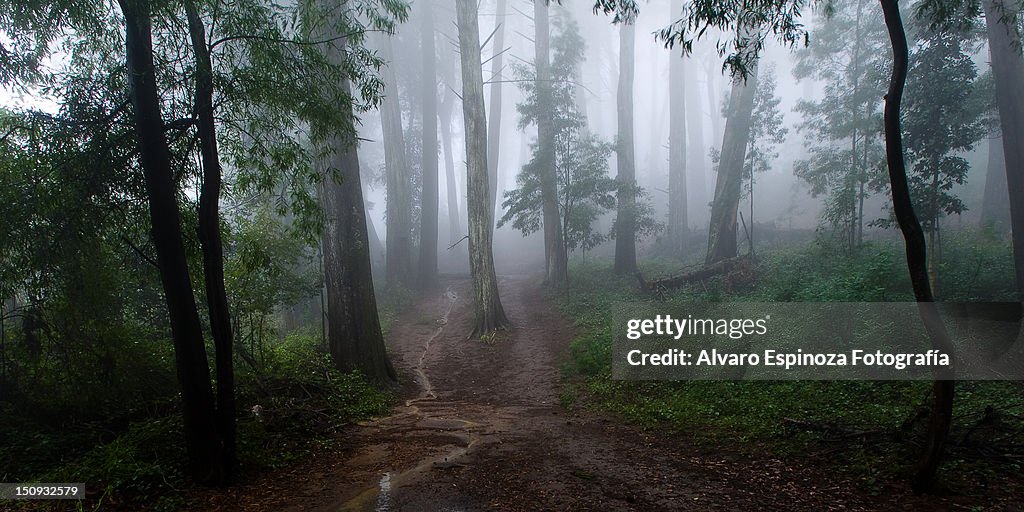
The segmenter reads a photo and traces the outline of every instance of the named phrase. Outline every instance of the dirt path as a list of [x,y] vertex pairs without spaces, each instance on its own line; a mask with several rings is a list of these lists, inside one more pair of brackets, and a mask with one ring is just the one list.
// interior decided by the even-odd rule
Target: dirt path
[[391,416],[356,426],[344,436],[345,448],[338,453],[322,454],[232,495],[230,506],[240,509],[302,511],[639,510],[902,510],[926,506],[928,510],[960,509],[956,503],[933,499],[925,503],[897,488],[872,497],[854,483],[831,478],[817,467],[694,450],[685,439],[626,426],[591,414],[568,411],[558,404],[559,365],[564,359],[574,329],[539,288],[536,277],[505,277],[500,280],[502,300],[515,329],[492,344],[466,340],[472,314],[468,279],[447,278],[444,292],[422,299],[413,310],[402,317],[388,337],[389,350],[404,379],[405,402]]

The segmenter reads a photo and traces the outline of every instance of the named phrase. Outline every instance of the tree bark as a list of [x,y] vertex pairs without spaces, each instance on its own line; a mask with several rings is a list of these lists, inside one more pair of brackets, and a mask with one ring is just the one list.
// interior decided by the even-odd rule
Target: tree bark
[[744,175],[744,164],[750,135],[754,98],[757,85],[757,61],[753,60],[746,80],[738,75],[734,79],[728,106],[726,123],[717,175],[709,229],[708,253],[706,259],[706,264],[712,264],[722,260],[737,257],[737,216]]
[[129,94],[132,102],[141,163],[150,211],[151,230],[175,348],[175,366],[182,393],[183,424],[191,478],[200,484],[217,484],[223,472],[219,465],[222,458],[216,436],[215,405],[201,324],[193,293],[182,235],[175,185],[170,164],[170,154],[165,135],[153,61],[150,5],[147,0],[118,0],[125,18],[125,40]]
[[477,5],[476,0],[457,0],[457,14],[463,88],[463,110],[465,127],[469,224],[469,253],[475,303],[475,320],[471,337],[481,336],[496,330],[509,328],[509,323],[499,299],[492,249],[493,223],[492,219],[493,211],[490,207],[487,162],[487,131],[479,42]]
[[490,103],[488,131],[488,162],[491,210],[493,215],[498,202],[499,160],[502,107],[502,84],[500,75],[502,69],[506,19],[506,0],[497,0],[495,21],[496,25],[493,46],[491,65]]
[[1015,2],[1002,0],[983,0],[995,88],[1001,128],[1010,216],[1010,221],[1018,296],[1024,301],[1024,146],[1021,142],[1024,138],[1024,60],[1014,44],[1014,30],[1001,20],[1004,15],[1020,12]]
[[[905,241],[907,263],[913,289],[921,317],[934,348],[953,357],[952,342],[934,303],[927,267],[927,252],[924,234],[913,206],[905,168],[900,119],[900,109],[908,68],[908,50],[906,37],[897,0],[880,0],[893,51],[893,69],[888,91],[885,98],[884,123],[886,157],[889,174],[894,213]],[[952,367],[935,371],[937,379],[933,385],[933,402],[925,445],[910,482],[914,490],[920,492],[933,489],[937,472],[943,456],[951,422],[953,401],[955,393]]]
[[420,245],[418,265],[418,285],[422,288],[431,288],[437,285],[438,245],[438,189],[437,80],[435,65],[434,27],[431,6],[425,3],[420,6],[423,75],[422,120],[422,136],[421,165],[422,179]]
[[200,146],[203,177],[200,194],[198,218],[200,239],[203,256],[204,279],[211,334],[214,340],[215,354],[217,434],[222,445],[220,469],[224,472],[219,479],[224,483],[232,483],[237,462],[233,358],[233,336],[229,307],[224,280],[223,252],[220,228],[219,203],[221,188],[221,169],[219,161],[214,112],[212,62],[207,44],[205,27],[194,2],[187,0],[185,4],[191,42],[196,63],[195,108]]
[[[681,257],[684,251],[683,245],[688,234],[687,195],[687,163],[686,88],[684,72],[684,60],[677,50],[672,50],[670,55],[669,74],[669,115],[669,199],[668,230],[667,237],[670,242],[674,255]],[[672,13],[682,12],[681,0],[673,0]]]
[[617,94],[617,125],[618,131],[617,152],[617,175],[616,179],[618,183],[614,270],[618,274],[633,274],[637,269],[636,246],[636,193],[633,106],[633,91],[635,60],[635,27],[631,21],[620,23],[619,76]]
[[385,150],[386,182],[386,280],[389,286],[397,285],[410,286],[412,276],[412,202],[410,173],[407,165],[401,112],[391,37],[386,35],[379,38],[382,57],[386,63],[382,70],[382,77],[385,85],[381,111],[383,138]]
[[449,243],[454,244],[462,237],[460,215],[458,185],[456,179],[454,159],[454,150],[451,131],[452,110],[451,105],[451,96],[446,94],[441,103],[440,115],[439,117],[446,172],[446,181],[449,224]]
[[546,283],[559,287],[567,282],[567,261],[565,257],[565,244],[561,234],[558,203],[557,179],[555,167],[555,130],[552,112],[550,106],[552,102],[552,90],[550,68],[548,11],[547,0],[534,0],[535,52],[536,81],[535,85],[539,109],[537,122],[538,138],[538,154],[541,188],[546,268]]

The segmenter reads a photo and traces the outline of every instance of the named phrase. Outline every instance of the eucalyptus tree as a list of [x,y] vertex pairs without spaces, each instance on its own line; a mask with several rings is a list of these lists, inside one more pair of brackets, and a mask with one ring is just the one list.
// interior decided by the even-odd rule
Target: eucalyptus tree
[[491,204],[493,212],[497,202],[499,175],[499,156],[501,144],[502,95],[503,81],[501,77],[504,63],[504,54],[509,49],[504,47],[507,22],[507,0],[496,0],[495,11],[495,29],[490,37],[492,41],[491,69],[489,81],[490,87],[488,129],[488,163]]
[[382,57],[387,63],[383,69],[382,76],[384,83],[384,99],[380,108],[385,158],[387,199],[386,204],[386,278],[389,286],[401,285],[407,286],[412,284],[413,256],[412,210],[413,206],[411,170],[408,163],[397,79],[394,67],[395,61],[391,36],[384,33],[377,38]]
[[550,105],[552,101],[549,40],[550,36],[548,0],[533,0],[534,8],[534,18],[535,76],[537,101],[540,106],[536,120],[539,149],[538,168],[540,172],[545,250],[545,282],[554,286],[562,286],[567,280],[567,262],[564,257],[564,241],[561,236],[558,206],[557,178],[555,168],[554,127]]
[[775,95],[776,89],[776,81],[774,67],[769,65],[761,74],[759,85],[755,94],[747,154],[744,165],[744,177],[746,181],[746,194],[749,199],[749,215],[746,220],[745,228],[751,256],[754,252],[754,215],[756,175],[767,172],[770,168],[772,162],[778,155],[775,148],[783,142],[788,130],[783,124],[783,117],[779,107],[781,99]]
[[881,71],[888,63],[884,27],[876,21],[880,12],[876,3],[865,0],[857,0],[852,3],[835,5],[834,10],[823,17],[811,33],[814,43],[796,53],[797,60],[793,73],[798,79],[814,79],[824,82],[824,96],[818,100],[801,100],[796,108],[804,117],[799,129],[809,134],[810,156],[796,164],[796,175],[809,184],[813,195],[826,197],[823,220],[840,234],[840,239],[847,251],[852,251],[861,244],[863,237],[865,198],[882,187],[881,177],[884,167],[881,114],[885,78]]
[[635,167],[634,120],[633,92],[635,68],[635,18],[626,17],[619,20],[619,72],[617,94],[617,140],[616,145],[617,167],[617,213],[615,223],[615,243],[614,271],[619,274],[635,273],[637,269],[636,236],[637,197]]
[[[687,144],[687,91],[683,57],[672,52],[669,67],[669,81],[670,85],[669,104],[669,207],[667,227],[667,237],[674,255],[681,256],[685,249],[683,245],[688,229]],[[672,13],[682,12],[682,0],[673,0],[672,4]],[[699,125],[689,128],[699,130]]]
[[510,325],[500,301],[493,259],[493,211],[489,197],[487,158],[487,131],[481,63],[477,4],[476,0],[457,0],[456,6],[462,81],[462,98],[465,128],[469,225],[469,243],[470,265],[473,284],[475,315],[471,336],[483,336],[498,330],[507,329]]
[[432,7],[424,2],[417,11],[420,22],[422,62],[421,105],[422,125],[421,168],[422,186],[421,190],[420,235],[417,281],[420,287],[429,288],[437,284],[438,247],[438,133],[436,57],[433,15]]

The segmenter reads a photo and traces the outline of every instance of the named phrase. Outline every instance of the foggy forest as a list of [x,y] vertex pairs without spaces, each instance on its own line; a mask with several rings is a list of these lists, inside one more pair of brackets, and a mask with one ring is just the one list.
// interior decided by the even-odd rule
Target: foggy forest
[[[1024,510],[1024,311],[1024,3],[1017,0],[111,0],[17,0],[0,4],[0,483],[0,510],[228,511],[443,510]],[[915,353],[952,356],[910,377],[842,374],[823,366],[781,378],[756,363],[698,374],[629,374],[624,311],[696,313],[704,308],[765,333],[693,341],[721,353],[762,352],[764,339],[878,348],[910,341]],[[963,351],[972,346],[1007,365],[984,375]]]

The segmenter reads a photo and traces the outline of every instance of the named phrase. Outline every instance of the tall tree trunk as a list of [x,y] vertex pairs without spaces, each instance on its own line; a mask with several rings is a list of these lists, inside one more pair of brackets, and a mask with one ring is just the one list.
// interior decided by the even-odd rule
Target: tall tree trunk
[[[492,250],[493,223],[492,219],[493,211],[490,207],[487,162],[487,130],[481,65],[477,5],[476,0],[457,0],[457,14],[463,88],[463,108],[465,128],[469,225],[469,251],[475,303],[475,320],[471,337],[479,336],[496,330],[508,328],[509,324],[499,297]],[[552,226],[557,230],[559,225]]]
[[[687,198],[687,174],[686,155],[687,151],[686,100],[686,92],[684,70],[684,58],[673,49],[669,56],[669,104],[669,194],[668,237],[674,254],[681,257],[684,251],[683,245],[688,233]],[[673,0],[672,5],[672,13],[682,12],[681,0]]]
[[1005,157],[1001,137],[990,137],[988,141],[988,159],[981,213],[981,221],[983,225],[992,225],[997,229],[1005,232],[1009,227],[1009,199],[1006,184]]
[[[704,133],[703,111],[699,95],[699,88],[694,80],[693,86],[687,89],[687,126],[688,148],[687,155],[689,163],[687,167],[688,174],[687,201],[688,210],[687,219],[693,223],[706,222],[707,209],[706,160],[707,150],[705,146]],[[695,218],[691,218],[690,212],[700,212]]]
[[536,81],[535,86],[539,108],[537,124],[539,149],[538,154],[541,188],[546,268],[546,282],[557,287],[567,283],[567,261],[565,257],[565,242],[561,234],[558,204],[557,178],[555,167],[555,130],[552,112],[550,106],[552,102],[552,89],[550,68],[548,11],[547,0],[534,0],[535,52]]
[[222,243],[220,229],[219,200],[221,188],[221,176],[214,114],[212,62],[206,40],[206,31],[194,2],[187,0],[185,4],[191,42],[196,61],[195,110],[197,116],[203,175],[198,212],[199,232],[203,256],[204,279],[211,333],[214,341],[215,355],[217,433],[222,444],[221,481],[227,483],[233,481],[235,467],[237,463],[233,358],[233,336],[229,307],[225,287]]
[[993,74],[1002,135],[1007,191],[1009,200],[1010,220],[1018,295],[1024,300],[1024,146],[1021,142],[1024,138],[1024,60],[1014,41],[1015,35],[1014,29],[1002,21],[1004,13],[1008,15],[1019,13],[1019,8],[1015,2],[1002,0],[983,0],[990,49]]
[[446,94],[442,101],[439,118],[441,131],[441,135],[445,161],[449,227],[449,243],[454,244],[462,237],[462,231],[460,217],[458,185],[456,179],[454,159],[454,150],[451,131],[452,110],[451,105],[451,95]]
[[421,288],[429,288],[437,285],[438,243],[438,190],[437,81],[435,62],[434,30],[431,5],[424,3],[420,7],[422,41],[421,45],[423,70],[422,127],[421,171],[422,177],[420,246],[418,265],[418,283]]
[[384,97],[381,107],[382,128],[385,151],[386,181],[386,278],[388,285],[410,285],[412,276],[412,202],[410,173],[407,163],[400,103],[395,70],[391,36],[385,35],[379,38],[382,57],[387,64],[381,69],[384,83]]
[[[952,343],[933,300],[927,267],[927,252],[924,234],[914,209],[907,178],[903,150],[900,117],[901,102],[907,75],[908,59],[907,41],[897,0],[880,0],[893,51],[893,69],[884,109],[884,124],[886,156],[893,202],[893,211],[905,241],[907,263],[913,289],[921,317],[934,348],[953,357]],[[929,416],[929,423],[926,442],[911,481],[912,487],[918,492],[932,489],[943,456],[951,422],[953,401],[955,393],[952,366],[936,372],[937,379],[933,385],[933,404]]]
[[707,80],[707,97],[712,129],[712,140],[717,140],[723,136],[723,132],[721,110],[721,106],[716,92],[718,88],[717,79],[720,75],[720,70],[716,68],[714,59],[707,59],[705,69]]
[[708,265],[737,256],[737,217],[744,176],[744,164],[750,136],[752,112],[757,84],[757,63],[756,58],[749,66],[747,80],[738,75],[734,79],[728,106],[726,123],[719,163],[709,229],[708,251],[706,261]]
[[635,62],[635,27],[631,19],[620,24],[619,75],[617,93],[617,175],[616,179],[618,184],[617,203],[615,259],[614,269],[617,274],[634,273],[637,269],[636,246],[636,193],[633,109],[633,89]]
[[491,207],[492,213],[496,211],[495,206],[498,202],[499,161],[502,103],[502,85],[500,76],[503,64],[503,58],[506,18],[506,0],[497,0],[495,22],[496,23],[491,64],[490,103],[488,133],[488,163]]
[[200,320],[193,293],[182,235],[175,185],[170,164],[170,154],[165,135],[153,61],[150,4],[147,0],[119,0],[125,19],[125,40],[129,94],[134,108],[135,126],[139,144],[140,158],[150,210],[151,230],[175,348],[175,365],[182,392],[183,425],[189,462],[189,473],[197,483],[216,484],[224,473],[221,467],[221,447],[216,437],[215,403]]

